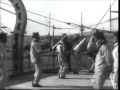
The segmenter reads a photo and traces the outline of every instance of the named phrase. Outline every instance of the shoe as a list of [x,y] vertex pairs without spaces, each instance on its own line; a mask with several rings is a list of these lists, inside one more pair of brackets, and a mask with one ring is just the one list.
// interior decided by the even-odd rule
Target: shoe
[[94,73],[94,71],[93,70],[89,70],[89,73]]
[[60,77],[61,76],[58,76],[58,80]]
[[57,78],[61,79],[65,79],[65,76],[60,76]]
[[58,74],[58,80],[60,78],[60,74]]
[[73,72],[73,74],[78,74],[78,72]]
[[42,86],[38,84],[34,84],[32,81],[32,87],[42,87]]
[[65,79],[65,77],[60,77],[60,79]]

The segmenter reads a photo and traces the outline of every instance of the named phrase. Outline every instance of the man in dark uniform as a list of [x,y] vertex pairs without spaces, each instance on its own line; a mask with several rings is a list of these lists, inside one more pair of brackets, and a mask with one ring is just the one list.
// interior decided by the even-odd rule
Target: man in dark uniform
[[[69,73],[71,70],[71,64],[70,60],[71,56],[72,44],[68,41],[68,37],[64,38],[66,39],[65,46],[66,44],[66,51],[70,53],[67,53],[67,57],[68,67]],[[65,35],[67,34],[63,34],[63,38]]]
[[[66,50],[70,52],[72,49],[72,45],[68,40],[66,43]],[[68,53],[67,55],[67,59],[69,67],[68,68],[70,72],[71,70],[71,62],[70,64],[71,53]]]

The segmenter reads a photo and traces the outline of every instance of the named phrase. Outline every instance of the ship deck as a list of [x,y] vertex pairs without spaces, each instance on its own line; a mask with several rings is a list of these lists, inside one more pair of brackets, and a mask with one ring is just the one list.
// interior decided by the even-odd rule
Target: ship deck
[[[92,73],[88,73],[88,71],[80,71],[79,74],[73,74],[73,72],[70,72],[70,73],[66,75],[66,79],[58,79],[57,73],[44,73],[43,72],[42,77],[39,83],[40,85],[41,83],[42,87],[36,88],[37,87],[32,87],[32,81],[34,77],[33,76],[34,73],[28,73],[23,75],[19,75],[12,77],[10,77],[6,86],[5,89],[45,89],[43,90],[50,89],[48,90],[58,89],[56,90],[61,89],[61,90],[64,89],[69,89],[67,90],[74,89],[93,89],[91,81],[92,78],[93,80],[93,75]],[[109,78],[105,81],[104,88],[107,89],[112,89],[112,86]]]

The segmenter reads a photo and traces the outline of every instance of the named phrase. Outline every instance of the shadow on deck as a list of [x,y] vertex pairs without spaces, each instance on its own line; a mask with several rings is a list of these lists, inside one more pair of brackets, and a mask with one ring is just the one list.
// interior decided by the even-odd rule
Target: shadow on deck
[[[80,71],[79,74],[73,74],[71,71],[70,73],[66,75],[66,79],[58,79],[57,74],[58,73],[44,73],[42,74],[42,78],[39,83],[40,84],[44,87],[37,88],[33,88],[32,86],[32,82],[34,77],[33,78],[33,73],[25,74],[26,75],[21,75],[13,77],[10,77],[6,86],[5,89],[46,89],[44,90],[50,89],[48,90],[52,89],[51,90],[55,89],[59,90],[57,89],[69,89],[67,90],[74,89],[93,89],[92,85],[91,80],[93,74],[91,74],[85,71]],[[111,84],[110,79],[107,79],[104,86],[105,89],[112,89],[112,88]]]

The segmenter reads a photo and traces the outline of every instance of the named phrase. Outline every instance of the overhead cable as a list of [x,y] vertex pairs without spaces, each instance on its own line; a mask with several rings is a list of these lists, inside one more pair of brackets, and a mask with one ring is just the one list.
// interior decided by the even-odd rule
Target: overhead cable
[[2,27],[4,27],[8,29],[7,32],[9,29],[9,32],[13,32],[13,30],[12,30],[1,23]]
[[[53,26],[50,26],[46,24],[42,23],[39,22],[31,19],[27,18],[28,20],[38,24],[43,25],[47,27],[53,28]],[[10,13],[16,15],[16,14],[8,10],[1,7],[0,8],[1,9]],[[73,29],[78,27],[70,28],[62,28],[54,27],[54,29]]]
[[[53,26],[50,26],[46,24],[44,24],[28,18],[28,20],[32,21],[32,22],[38,23],[38,24],[44,25],[44,26],[50,27],[50,28],[53,28]],[[95,25],[91,25],[91,26],[83,26],[84,28],[87,28],[87,29],[93,29],[93,28],[91,28],[91,26],[95,26]],[[56,26],[55,29],[74,29],[78,27],[74,27],[74,28],[57,28]],[[74,24],[74,23],[67,23],[68,25],[76,25],[76,26],[82,26],[77,24]],[[2,8],[0,8],[8,12],[12,13],[12,14],[16,14],[10,11]],[[42,15],[41,16],[48,18],[50,18]],[[106,20],[105,22],[99,23],[100,24],[107,22]],[[12,6],[12,5],[6,4],[6,5]],[[57,20],[57,21],[63,22],[63,21]],[[35,13],[33,14],[40,15]],[[101,29],[97,29],[97,30],[101,30]],[[56,19],[53,19],[53,20],[56,20]],[[1,2],[2,4],[3,2]],[[32,11],[31,13],[33,13]],[[66,22],[64,22],[65,24]],[[5,3],[4,4],[5,4]],[[29,11],[30,12],[30,11]],[[52,18],[51,18],[52,19]],[[98,24],[97,24],[98,25]]]
[[[28,20],[38,24],[43,25],[48,27],[53,28],[53,26],[50,26],[46,24],[41,23],[37,21],[27,18]],[[4,10],[12,14],[16,15],[16,14],[8,10],[1,7],[0,8],[0,9]],[[54,27],[54,29],[68,29],[68,28],[62,28]],[[93,29],[93,28],[85,26],[82,27],[89,29]],[[74,28],[70,28],[69,29],[73,29]],[[100,30],[102,29],[98,29],[96,30]],[[80,24],[80,26],[81,26],[81,25]]]
[[97,27],[102,20],[108,12],[110,9],[114,4],[116,0],[115,0],[110,7],[105,13],[98,23],[90,34],[91,35],[92,34],[94,30],[96,30]]
[[[53,26],[50,26],[46,24],[41,23],[37,21],[27,18],[28,20],[36,23],[39,24],[49,27],[53,28]],[[1,7],[0,8],[1,9],[10,13],[16,15],[16,14],[8,10]],[[57,29],[60,29],[56,27],[54,27]]]
[[[27,12],[40,16],[45,17],[43,18],[48,18],[52,20],[53,20],[64,23],[69,25],[70,23],[68,22],[66,22],[55,19],[42,15],[32,12],[27,10]],[[0,3],[2,3],[9,6],[14,7],[12,5],[2,2]],[[79,25],[77,24],[72,23],[70,24],[73,25]]]
[[[51,19],[52,20],[64,23],[68,25],[77,26],[81,26],[81,25],[69,22],[66,22],[52,18],[39,14],[38,14],[34,12],[28,11],[27,9],[27,12],[37,15],[42,17]],[[0,3],[13,7],[12,5],[2,2]],[[97,24],[89,26],[88,27],[96,26]],[[105,21],[101,23],[100,24],[107,22]],[[69,28],[68,27],[68,29],[69,29]],[[71,28],[70,27],[70,29],[71,29]]]

